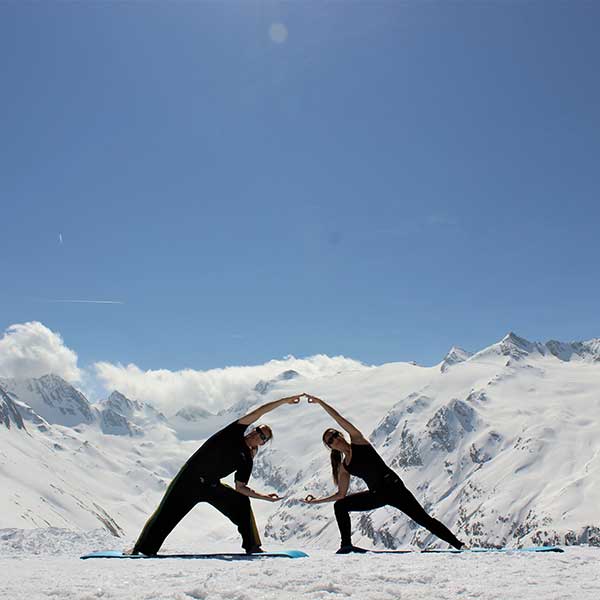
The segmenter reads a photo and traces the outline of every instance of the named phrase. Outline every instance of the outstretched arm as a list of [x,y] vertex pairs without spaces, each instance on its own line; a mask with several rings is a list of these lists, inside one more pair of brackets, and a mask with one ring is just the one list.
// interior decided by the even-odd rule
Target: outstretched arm
[[308,399],[308,403],[315,403],[321,405],[324,409],[338,424],[342,428],[349,434],[352,442],[359,444],[366,444],[368,442],[359,430],[347,420],[343,417],[332,407],[320,398],[308,394],[304,394]]
[[317,504],[336,501],[345,497],[349,488],[350,475],[342,465],[339,470],[338,481],[338,490],[335,494],[322,498],[318,499],[310,494],[305,497],[304,502],[310,504]]
[[295,404],[299,403],[301,395],[296,395],[267,403],[257,408],[246,415],[237,420],[239,424],[246,425],[250,425],[265,414],[278,407],[284,404]]
[[262,494],[256,491],[251,488],[246,484],[242,482],[235,481],[236,491],[245,496],[252,498],[260,499],[265,500],[272,502],[278,501],[282,499],[281,497],[274,493],[268,494]]

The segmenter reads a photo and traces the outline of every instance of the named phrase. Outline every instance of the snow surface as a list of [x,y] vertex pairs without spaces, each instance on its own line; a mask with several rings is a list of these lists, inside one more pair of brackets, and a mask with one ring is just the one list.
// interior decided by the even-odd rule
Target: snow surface
[[[591,600],[600,597],[600,548],[569,547],[563,554],[426,555],[417,553],[408,555],[335,555],[329,550],[311,549],[309,559],[258,559],[251,562],[230,562],[218,560],[170,560],[153,561],[79,560],[79,555],[94,549],[115,548],[116,540],[104,531],[75,532],[53,528],[41,530],[0,530],[0,597],[15,600],[55,599],[80,600],[123,598],[130,600],[265,600],[302,599],[329,600],[352,598],[367,600],[425,599],[540,600]],[[203,543],[202,550],[224,551],[223,545],[208,548]],[[177,547],[170,545],[164,551],[177,551]]]

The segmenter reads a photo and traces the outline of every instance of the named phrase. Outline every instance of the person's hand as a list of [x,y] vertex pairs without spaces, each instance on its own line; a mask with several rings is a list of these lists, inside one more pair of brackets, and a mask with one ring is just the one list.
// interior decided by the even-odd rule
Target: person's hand
[[316,502],[317,499],[312,495],[310,494],[308,494],[302,501],[305,503],[311,504]]
[[308,394],[305,393],[304,395],[307,399],[309,404],[310,403],[314,403],[319,404],[323,401],[321,399],[315,396]]
[[270,493],[272,494],[268,494],[266,498],[269,501],[274,502],[282,500],[283,498],[279,496],[279,495],[275,493]]
[[297,394],[299,395],[289,396],[291,397],[282,398],[280,401],[284,403],[291,404],[298,404],[303,394]]

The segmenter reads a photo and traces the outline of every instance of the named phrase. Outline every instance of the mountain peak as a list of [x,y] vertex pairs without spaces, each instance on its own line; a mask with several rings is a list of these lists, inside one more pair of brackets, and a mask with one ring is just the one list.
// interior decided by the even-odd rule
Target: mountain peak
[[284,371],[274,378],[268,381],[261,380],[255,385],[254,390],[260,394],[264,395],[274,387],[278,383],[282,381],[288,381],[296,378],[301,375],[295,370],[290,369],[285,371]]
[[545,350],[541,344],[532,342],[518,335],[511,330],[501,341],[483,350],[479,354],[490,354],[488,353],[498,354],[518,361],[535,352],[545,355]]
[[535,355],[547,357],[551,355],[564,362],[575,360],[581,360],[591,362],[600,362],[600,339],[591,339],[587,341],[563,342],[551,340],[545,343],[537,342],[532,342],[510,331],[502,340],[476,353],[477,357],[496,355],[505,356],[516,361],[522,360],[531,355]]
[[4,424],[7,429],[10,429],[12,423],[15,425],[17,429],[25,429],[25,426],[22,417],[13,401],[5,390],[0,385],[0,424]]
[[119,391],[115,390],[107,398],[99,403],[100,426],[103,432],[113,435],[143,435],[144,430],[157,424],[166,422],[165,416],[151,405],[137,400],[131,400]]
[[504,342],[508,342],[524,346],[528,345],[532,345],[530,341],[518,335],[514,331],[509,331],[504,337],[501,341]]
[[128,401],[128,398],[123,394],[117,390],[115,390],[109,395],[108,400],[117,401]]
[[555,340],[549,340],[545,345],[548,351],[557,358],[562,361],[570,361],[574,356],[584,360],[590,360],[594,362],[600,362],[600,339],[596,338],[587,341],[566,343]]
[[446,372],[450,367],[454,365],[465,361],[469,359],[473,354],[457,346],[453,346],[446,355],[443,360],[440,369],[442,373]]
[[22,379],[2,379],[3,385],[6,392],[28,406],[37,415],[50,424],[57,424],[71,427],[80,424],[94,422],[95,418],[90,405],[86,397],[72,385],[59,376],[51,373],[38,378]]
[[67,389],[71,389],[74,387],[72,385],[60,376],[53,373],[49,373],[44,375],[34,380],[43,386],[47,388],[51,388],[60,390]]
[[114,410],[125,416],[130,416],[134,410],[139,409],[138,403],[129,399],[123,394],[116,390],[114,390],[107,399],[100,403]]

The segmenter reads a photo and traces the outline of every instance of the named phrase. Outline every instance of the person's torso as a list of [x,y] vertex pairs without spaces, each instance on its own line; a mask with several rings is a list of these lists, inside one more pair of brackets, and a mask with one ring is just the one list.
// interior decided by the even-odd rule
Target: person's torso
[[245,442],[244,435],[247,426],[235,422],[216,433],[203,444],[188,460],[185,466],[187,473],[195,477],[202,477],[207,481],[215,482],[229,475],[234,472],[243,474],[238,478],[246,483],[252,470],[253,460],[252,452]]
[[343,463],[345,469],[352,475],[362,478],[365,482],[370,490],[374,491],[380,489],[390,478],[395,479],[399,479],[397,475],[384,462],[372,445],[368,444],[357,444],[351,443],[352,454],[350,464]]

